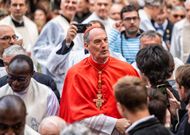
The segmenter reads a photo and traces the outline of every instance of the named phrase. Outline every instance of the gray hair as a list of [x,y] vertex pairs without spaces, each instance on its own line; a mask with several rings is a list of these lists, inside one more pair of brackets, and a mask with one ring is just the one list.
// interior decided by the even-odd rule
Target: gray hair
[[156,6],[162,6],[163,4],[163,0],[144,0],[145,4],[145,5]]
[[182,6],[173,6],[171,10],[171,12],[180,11],[186,12],[186,9]]
[[60,134],[61,135],[92,135],[92,134],[89,128],[86,127],[82,125],[78,124],[74,123],[76,124],[72,124],[64,128]]
[[145,37],[153,38],[157,37],[157,36],[161,38],[162,41],[162,35],[156,31],[152,30],[148,30],[150,31],[143,32],[140,37],[140,39],[144,38]]
[[5,49],[2,56],[5,57],[16,56],[14,55],[22,54],[27,55],[27,52],[26,51],[22,46],[18,45],[11,45],[11,46]]

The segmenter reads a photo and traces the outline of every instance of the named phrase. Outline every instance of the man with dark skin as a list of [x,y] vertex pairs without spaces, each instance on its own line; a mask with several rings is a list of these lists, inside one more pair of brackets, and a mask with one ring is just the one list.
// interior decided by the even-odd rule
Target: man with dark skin
[[27,126],[25,126],[26,117],[27,113],[26,111],[26,107],[22,99],[17,96],[13,95],[7,95],[9,96],[4,96],[0,98],[0,135],[30,135],[30,134],[34,135],[38,135],[38,133],[37,133],[31,129]]
[[47,86],[43,85],[32,78],[33,72],[34,74],[33,63],[31,59],[31,58],[25,55],[16,55],[10,62],[7,69],[8,77],[7,84],[0,88],[1,92],[0,97],[11,94],[12,95],[16,95],[23,99],[23,100],[26,105],[28,112],[27,118],[26,119],[26,123],[35,130],[37,131],[39,124],[45,116],[45,117],[53,115],[56,115],[58,111],[59,105],[58,101],[54,93]]

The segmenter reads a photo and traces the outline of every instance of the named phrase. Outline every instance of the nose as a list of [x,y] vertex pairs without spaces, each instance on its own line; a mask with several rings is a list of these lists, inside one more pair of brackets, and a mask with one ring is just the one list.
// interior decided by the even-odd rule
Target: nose
[[133,23],[134,23],[134,19],[131,19],[130,22]]
[[108,43],[106,41],[102,40],[101,48],[102,46],[102,48],[106,48],[108,45]]
[[17,39],[15,39],[11,37],[11,38],[9,42],[10,45],[13,45],[16,40]]
[[100,8],[101,7],[103,10],[105,8],[105,4],[101,4]]
[[20,5],[18,4],[16,7],[16,9],[20,9]]
[[189,103],[186,107],[186,111],[187,110],[190,108],[190,104]]
[[5,134],[6,135],[16,135],[13,130],[14,129],[9,128]]
[[15,79],[12,83],[12,85],[17,86],[19,85],[19,81],[18,81]]

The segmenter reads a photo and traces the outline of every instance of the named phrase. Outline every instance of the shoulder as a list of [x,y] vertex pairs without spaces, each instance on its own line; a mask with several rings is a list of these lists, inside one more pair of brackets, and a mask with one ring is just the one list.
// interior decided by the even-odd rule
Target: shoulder
[[5,95],[11,94],[12,92],[11,88],[8,83],[6,84],[0,88],[1,93],[0,91],[0,97],[4,96]]
[[59,16],[57,17],[56,17],[45,24],[44,29],[43,27],[43,32],[44,30],[49,31],[55,31],[56,33],[55,34],[59,33],[57,32],[63,30],[65,29],[63,27],[62,29],[62,24],[66,24],[66,26],[68,22],[61,21],[65,19],[61,19],[61,17]]
[[28,126],[26,125],[25,124],[24,135],[40,135],[40,134]]
[[138,77],[138,73],[137,72],[132,65],[124,61],[119,60],[113,57],[110,57],[110,66],[114,68],[119,69],[121,71],[126,72],[126,74],[137,75]]
[[48,94],[53,91],[47,86],[41,83],[36,81],[35,79],[31,78],[31,82],[30,82],[32,86],[34,89],[35,90],[39,93],[43,94],[47,93]]
[[25,19],[23,20],[27,22],[25,23],[29,23],[31,25],[35,25],[36,27],[36,24],[29,18],[25,16],[23,18]]
[[132,67],[130,64],[124,61],[122,61],[116,58],[112,57],[110,57],[110,60],[111,64],[118,63],[120,65],[122,65],[126,67],[127,66],[128,67]]
[[7,84],[7,80],[8,76],[6,75],[0,78],[0,87],[1,87]]
[[174,29],[179,30],[181,30],[183,27],[185,23],[186,19],[184,19],[180,21],[176,23],[175,22]]
[[4,24],[7,23],[5,24],[10,23],[11,19],[11,17],[9,16],[6,17],[0,20],[0,24]]
[[93,13],[81,23],[84,23],[82,24],[90,22],[92,20],[98,19],[97,18],[95,14],[96,13]]
[[82,60],[78,63],[74,65],[68,70],[67,75],[67,76],[80,74],[82,72],[86,69],[87,66],[89,66],[88,61],[88,57]]
[[38,81],[39,79],[39,83],[41,80],[42,82],[45,81],[45,82],[48,81],[48,82],[51,81],[55,81],[48,75],[46,75],[38,72],[34,72],[33,78]]

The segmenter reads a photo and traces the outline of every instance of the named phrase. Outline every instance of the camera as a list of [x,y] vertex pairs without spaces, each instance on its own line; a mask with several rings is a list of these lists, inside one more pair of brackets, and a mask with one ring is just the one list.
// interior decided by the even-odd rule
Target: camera
[[77,28],[77,30],[78,28],[77,33],[84,33],[86,29],[90,26],[92,25],[90,24],[74,24]]

